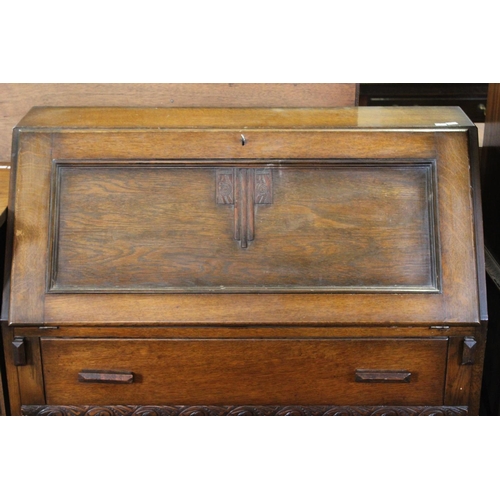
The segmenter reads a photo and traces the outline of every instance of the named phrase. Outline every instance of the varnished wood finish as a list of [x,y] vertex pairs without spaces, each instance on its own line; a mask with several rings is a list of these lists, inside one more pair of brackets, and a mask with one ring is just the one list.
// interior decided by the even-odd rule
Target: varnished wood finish
[[[62,160],[103,161],[103,157],[117,162],[125,160],[129,162],[133,151],[140,152],[142,158],[150,162],[165,159],[203,160],[210,159],[220,160],[222,166],[227,159],[220,159],[222,152],[228,158],[242,160],[254,160],[260,158],[270,161],[288,159],[375,159],[429,159],[435,156],[436,148],[433,131],[422,128],[421,133],[397,132],[390,129],[358,131],[356,123],[352,124],[355,129],[350,129],[348,124],[339,126],[342,130],[335,130],[335,122],[322,128],[299,131],[300,113],[290,125],[290,129],[278,130],[280,126],[268,130],[254,129],[247,131],[248,141],[245,147],[241,147],[239,129],[202,129],[142,130],[115,131],[111,130],[106,132],[106,141],[102,142],[102,131],[87,131],[83,129],[77,132],[68,129],[65,133],[54,133],[53,157]],[[465,128],[456,128],[455,133],[465,132]],[[239,122],[240,127],[244,127],[244,121]],[[367,142],[367,135],[372,139]],[[391,125],[397,127],[396,122]]]
[[470,389],[470,402],[469,411],[475,415],[481,414],[480,408],[483,374],[483,369],[486,350],[486,343],[488,327],[488,316],[486,274],[485,255],[486,250],[484,236],[482,200],[482,194],[483,188],[481,184],[478,139],[477,129],[471,129],[469,133],[469,154],[471,173],[471,180],[472,202],[474,217],[475,243],[475,247],[477,266],[478,293],[479,303],[479,312],[481,321],[480,326],[475,333],[475,338],[478,342],[475,347],[474,360],[472,367],[472,379]]
[[4,357],[6,368],[6,380],[7,384],[9,401],[6,405],[8,408],[8,414],[17,416],[21,414],[21,387],[17,368],[14,363],[12,347],[12,343],[14,339],[13,330],[7,326],[5,322],[2,322],[1,326],[2,330],[3,350]]
[[134,382],[134,374],[131,372],[123,371],[101,370],[83,370],[78,373],[78,382],[85,383],[98,383],[121,384],[129,384]]
[[363,383],[410,383],[412,373],[405,370],[379,370],[361,369],[357,369],[355,373],[355,381]]
[[462,364],[468,364],[472,365],[475,361],[475,353],[477,346],[477,342],[474,337],[465,337],[463,341],[462,354]]
[[[31,209],[25,194],[16,200],[17,221],[24,220],[23,211],[36,211],[25,218],[51,220],[53,236],[75,221],[95,220],[88,210],[109,211],[105,224],[92,224],[107,234],[112,227],[118,241],[112,246],[79,227],[50,251],[54,262],[63,258],[60,275],[45,269],[38,275],[28,272],[30,257],[47,262],[48,230],[31,239],[30,255],[21,244],[18,258],[15,246],[10,321],[15,324],[216,324],[222,322],[236,324],[369,324],[478,323],[478,294],[472,293],[477,277],[472,244],[474,238],[467,161],[467,118],[457,110],[398,109],[395,113],[377,109],[202,110],[76,109],[34,110],[18,128],[25,149],[36,147],[32,135],[43,137],[52,132],[53,141],[44,154],[54,158],[38,168],[40,186],[52,179],[52,193],[59,193],[52,172],[67,168],[77,181],[74,188],[64,189],[47,204],[48,187],[30,193]],[[273,204],[256,207],[255,239],[244,254],[234,247],[231,217],[224,205],[216,206],[216,172],[194,166],[200,163],[180,163],[178,185],[169,177],[174,201],[158,201],[164,190],[158,176],[169,157],[208,160],[216,167],[265,157],[253,166],[262,168],[262,161],[280,163],[289,158],[308,158],[304,170],[285,164],[273,178]],[[167,294],[145,295],[158,289],[158,282],[168,283],[157,264],[169,252],[154,237],[186,248],[176,264],[193,260],[173,284],[174,292],[194,268],[212,255],[220,256],[217,265],[237,263],[232,268],[254,280],[253,292],[268,286],[287,292],[286,296],[255,294]],[[321,279],[318,272],[321,261],[317,259],[316,282],[303,278],[312,256],[325,253],[312,237],[324,235],[341,250],[322,263],[325,270],[333,268],[326,280],[327,286],[337,280],[339,290],[355,289],[362,294],[313,294]],[[234,286],[233,292],[245,291],[240,274],[227,273],[222,282],[218,270],[204,283],[194,281],[193,291]],[[116,268],[98,267],[103,252],[112,252],[125,250]],[[381,295],[374,292],[389,285],[435,293]],[[418,180],[420,159],[432,162],[437,157],[437,174],[428,173]],[[352,204],[342,202],[352,187],[365,184],[364,198],[351,198]],[[103,185],[119,197],[120,190],[131,197],[127,203],[113,202]],[[377,223],[372,220],[383,200],[389,212]],[[88,292],[92,286],[109,291],[143,292],[96,295]],[[59,283],[61,293],[45,293],[47,272],[52,278],[55,292]],[[359,225],[369,232],[380,230],[366,241],[353,229]],[[292,292],[297,283],[311,292],[310,300]],[[329,172],[320,159],[334,156],[338,164]],[[18,169],[20,173],[33,159],[20,153]],[[333,181],[338,191],[328,195],[320,190]],[[331,263],[346,258],[353,263],[343,269]],[[269,267],[262,267],[268,248],[283,249],[269,254]],[[242,146],[240,133],[227,131],[233,127],[245,131],[246,143]],[[150,244],[137,248],[138,240],[148,242],[147,227],[152,228]],[[396,177],[402,156],[409,167]],[[414,132],[394,130],[415,122]],[[125,156],[143,159],[141,163],[121,162]],[[94,270],[83,267],[88,260],[96,259]],[[32,283],[30,296],[22,295],[28,281]],[[80,186],[90,186],[88,203]],[[144,218],[134,221],[133,211],[143,212]],[[384,184],[381,179],[391,171],[392,178]],[[42,133],[33,133],[38,119]],[[283,262],[275,263],[272,257],[280,254]],[[168,207],[164,217],[156,207]],[[174,246],[168,261],[180,250]],[[146,282],[136,283],[139,275],[145,276]],[[305,227],[308,239],[299,239]],[[19,179],[19,184],[30,183],[32,179]],[[301,225],[294,236],[289,229]],[[180,227],[188,240],[180,240]],[[113,275],[124,282],[108,281]],[[261,245],[261,257],[253,258]],[[359,203],[363,209],[348,210]],[[292,178],[301,174],[306,182]],[[128,131],[114,132],[117,126]],[[371,161],[356,165],[363,158]],[[407,210],[395,210],[403,204]]]
[[17,366],[21,366],[26,365],[27,361],[26,350],[26,343],[24,337],[15,337],[12,343],[11,347],[13,354],[14,364]]
[[146,327],[142,326],[132,327],[119,327],[109,326],[75,327],[61,327],[46,329],[35,327],[24,327],[14,328],[16,335],[27,337],[37,337],[41,335],[59,338],[71,337],[76,338],[98,337],[103,338],[126,338],[175,339],[237,339],[242,338],[265,339],[287,339],[295,337],[302,338],[323,338],[327,339],[340,338],[427,338],[462,337],[475,334],[476,328],[472,327],[433,328],[428,326],[416,327],[387,326],[383,327],[372,326],[366,327],[333,327],[325,326],[315,327],[293,326],[250,326],[242,327],[220,326],[216,327],[202,326]]
[[[13,249],[11,275],[6,340],[19,335],[27,340],[28,365],[16,367],[8,360],[9,385],[19,392],[11,397],[12,413],[39,414],[247,414],[477,414],[486,322],[475,130],[466,116],[457,108],[337,109],[186,109],[35,108],[14,131],[11,239]],[[473,359],[469,354],[472,336],[477,343]]]
[[27,361],[25,365],[19,366],[17,368],[19,379],[19,383],[22,388],[21,399],[22,404],[45,404],[44,383],[42,369],[40,346],[39,338],[25,339],[26,347],[26,353]]
[[483,223],[482,198],[482,189],[480,177],[480,169],[478,139],[477,129],[473,128],[469,130],[468,139],[469,137],[468,145],[471,176],[472,205],[474,217],[474,225],[475,247],[478,275],[477,273],[478,284],[479,306],[480,316],[482,324],[486,325],[488,320],[486,288],[485,255],[484,230]]
[[[236,181],[234,215],[214,203],[214,185],[219,185],[216,168],[201,164],[132,168],[62,166],[57,173],[58,187],[54,195],[56,204],[51,292],[180,292],[256,292],[407,291],[439,291],[436,269],[439,265],[436,245],[434,174],[433,164],[346,164],[324,163],[303,165],[283,162],[278,168],[267,163],[268,169],[237,168],[233,176]],[[268,179],[265,193],[258,193],[263,202],[275,199],[273,203],[260,203],[255,197],[255,177]],[[361,192],[352,189],[356,183],[365,186]],[[240,245],[231,244],[234,238]],[[233,234],[233,216],[236,227]]]
[[469,400],[470,396],[470,388],[472,376],[472,365],[462,365],[462,360],[464,337],[452,337],[449,341],[445,396],[444,405],[459,406],[466,404]]
[[252,405],[230,406],[155,406],[151,405],[143,406],[134,405],[96,406],[62,406],[48,405],[38,406],[24,405],[22,409],[22,414],[28,416],[459,416],[468,415],[467,407],[457,407],[441,406],[431,407],[371,406],[358,406],[354,407],[342,406],[258,406]]
[[[19,154],[18,142],[19,134],[14,130],[12,134],[12,153],[11,160],[12,160],[9,179],[8,207],[11,207],[7,211],[7,219],[5,227],[6,232],[5,239],[6,240],[4,262],[2,266],[3,272],[3,288],[0,320],[3,322],[8,322],[8,317],[10,294],[7,290],[10,291],[11,285],[10,280],[12,268],[12,261],[14,249],[14,232],[9,228],[13,228],[14,224],[15,188],[16,181],[17,161]],[[8,226],[9,231],[6,230]]]
[[260,170],[253,168],[237,168],[227,169],[216,169],[216,194],[217,204],[222,205],[233,205],[234,209],[234,239],[240,242],[240,248],[247,248],[248,242],[254,240],[255,232],[255,211],[256,205],[266,205],[272,203],[272,194],[273,190],[272,183],[273,173],[270,169]]
[[[51,146],[52,140],[49,134],[28,134],[20,145],[18,155],[18,163],[16,171],[16,186],[24,186],[20,191],[15,193],[16,199],[12,212],[16,214],[13,226],[8,225],[9,231],[14,234],[13,242],[12,274],[23,278],[15,280],[11,283],[11,293],[23,301],[24,317],[28,322],[38,322],[43,312],[43,297],[45,290],[45,269],[38,264],[47,259],[47,248],[43,248],[46,243],[46,237],[43,233],[48,233],[49,222],[45,216],[48,208],[47,200],[43,193],[50,191],[50,172],[46,167],[51,161]],[[25,274],[22,270],[30,270],[29,274]],[[19,247],[26,250],[20,252]],[[29,168],[22,167],[29,164]]]
[[235,138],[236,145],[242,149],[241,136],[243,132],[246,138],[245,151],[251,143],[250,132],[254,129],[294,129],[309,130],[342,128],[347,129],[411,129],[426,128],[447,130],[474,125],[458,107],[400,107],[391,109],[382,107],[368,108],[357,107],[343,108],[315,108],[298,106],[293,108],[280,107],[272,108],[261,107],[257,108],[177,108],[167,109],[159,108],[53,107],[34,107],[16,126],[28,130],[32,128],[66,129],[131,130],[143,129],[158,130],[166,129],[217,130],[231,129],[239,131]]
[[357,105],[357,84],[351,84],[123,84],[29,84],[1,83],[0,88],[0,161],[10,161],[11,130],[33,106],[122,106],[181,107],[191,106],[200,107],[292,107],[303,106],[318,107],[349,106]]
[[[420,340],[227,340],[97,340],[42,339],[42,352],[47,404],[150,404],[158,401],[167,404],[303,404],[371,405],[381,403],[392,405],[442,405],[447,345],[446,339]],[[122,370],[134,373],[134,383],[119,386],[78,384],[78,374],[83,369],[90,370]],[[355,373],[359,369],[410,371],[413,375],[410,383],[362,384],[355,382]]]
[[485,354],[487,330],[487,321],[482,321],[480,328],[477,329],[474,336],[478,343],[475,349],[474,359],[474,363],[472,366],[472,370],[470,391],[469,400],[469,410],[472,415],[480,415],[480,402],[482,386],[483,370]]

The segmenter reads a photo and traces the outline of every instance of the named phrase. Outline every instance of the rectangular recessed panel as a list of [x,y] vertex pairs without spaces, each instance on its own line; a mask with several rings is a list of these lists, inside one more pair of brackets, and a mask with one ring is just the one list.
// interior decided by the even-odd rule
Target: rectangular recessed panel
[[57,166],[53,193],[52,228],[54,235],[49,276],[49,292],[206,292],[288,292],[385,291],[434,292],[439,290],[437,245],[435,235],[433,165],[429,163],[407,164],[308,164],[215,165],[198,163],[191,165],[64,165]]

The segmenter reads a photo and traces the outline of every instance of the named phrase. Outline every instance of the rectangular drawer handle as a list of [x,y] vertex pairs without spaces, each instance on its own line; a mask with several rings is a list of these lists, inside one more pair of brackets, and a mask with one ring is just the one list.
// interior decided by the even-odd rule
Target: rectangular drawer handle
[[98,383],[121,384],[126,384],[133,383],[134,379],[134,373],[127,371],[99,370],[82,370],[78,375],[78,381],[85,383]]
[[356,382],[375,383],[389,383],[393,382],[400,383],[410,383],[411,373],[405,370],[384,370],[362,369],[356,369],[355,380]]

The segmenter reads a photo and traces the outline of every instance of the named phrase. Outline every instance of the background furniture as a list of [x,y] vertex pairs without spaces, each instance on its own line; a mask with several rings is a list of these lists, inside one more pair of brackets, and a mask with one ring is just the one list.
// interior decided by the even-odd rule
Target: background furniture
[[485,121],[488,87],[488,83],[365,83],[361,83],[359,105],[364,106],[457,106],[461,107],[470,119],[477,124]]
[[487,110],[483,146],[481,156],[481,170],[483,198],[486,267],[488,278],[488,309],[490,318],[485,363],[485,371],[482,403],[484,415],[500,415],[500,226],[499,222],[500,204],[500,84],[496,83],[489,86]]

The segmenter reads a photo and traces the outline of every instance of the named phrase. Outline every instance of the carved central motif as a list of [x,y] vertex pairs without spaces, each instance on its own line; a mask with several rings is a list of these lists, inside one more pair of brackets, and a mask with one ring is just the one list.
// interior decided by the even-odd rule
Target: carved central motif
[[246,168],[233,168],[231,169],[218,169],[216,173],[216,198],[217,204],[226,204],[234,206],[234,236],[235,240],[239,241],[241,248],[248,248],[248,241],[253,241],[255,232],[255,205],[262,204],[272,204],[272,172],[269,170]]

